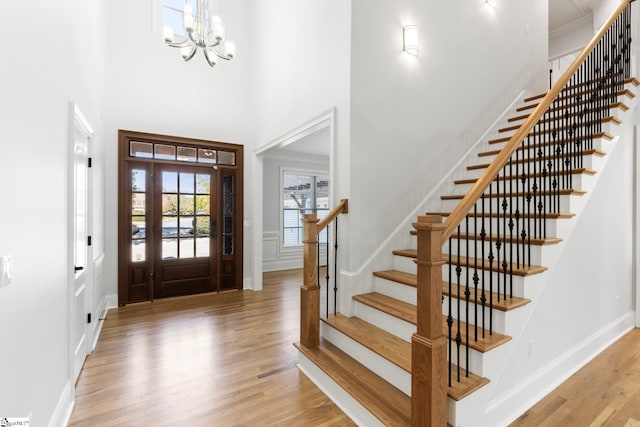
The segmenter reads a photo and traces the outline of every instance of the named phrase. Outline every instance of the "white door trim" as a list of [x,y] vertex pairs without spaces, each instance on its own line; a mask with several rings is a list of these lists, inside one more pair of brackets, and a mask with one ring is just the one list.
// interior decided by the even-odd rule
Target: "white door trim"
[[336,108],[331,108],[308,122],[257,149],[253,153],[252,163],[253,167],[253,176],[252,191],[253,195],[252,206],[252,233],[253,247],[252,290],[257,291],[262,290],[263,257],[262,243],[263,239],[263,163],[265,153],[271,149],[284,147],[324,127],[329,127],[330,141],[330,157],[329,161],[330,193],[333,203],[332,207],[336,205],[335,193],[335,162]]
[[[94,133],[93,129],[74,101],[69,101],[68,168],[67,198],[68,218],[67,230],[68,240],[67,250],[68,254],[67,268],[68,274],[68,295],[69,301],[68,310],[69,349],[68,370],[70,383],[74,385],[77,377],[75,365],[75,345],[74,341],[76,320],[75,275],[74,267],[75,262],[74,255],[75,237],[74,233],[75,163],[75,136],[77,130],[87,138],[87,155],[90,159],[92,154]],[[92,247],[88,245],[85,277],[85,298],[84,305],[89,312],[93,312],[94,286],[93,274],[94,276]],[[92,235],[92,210],[93,206],[92,195],[92,168],[87,168],[87,196],[86,229],[88,237]],[[88,355],[93,339],[91,329],[87,327],[85,343]]]

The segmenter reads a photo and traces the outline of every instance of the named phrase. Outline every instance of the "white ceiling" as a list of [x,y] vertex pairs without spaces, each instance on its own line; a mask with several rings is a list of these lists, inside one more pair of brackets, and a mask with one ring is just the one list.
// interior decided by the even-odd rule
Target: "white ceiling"
[[549,0],[549,31],[552,32],[572,23],[578,21],[589,18],[592,14],[591,9],[601,0]]

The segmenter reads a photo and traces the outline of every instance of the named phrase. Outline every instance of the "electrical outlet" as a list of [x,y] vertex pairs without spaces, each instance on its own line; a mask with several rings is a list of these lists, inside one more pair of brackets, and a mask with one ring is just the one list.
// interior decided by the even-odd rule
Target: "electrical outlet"
[[0,257],[0,287],[4,287],[10,284],[12,279],[11,262],[11,255],[7,255]]

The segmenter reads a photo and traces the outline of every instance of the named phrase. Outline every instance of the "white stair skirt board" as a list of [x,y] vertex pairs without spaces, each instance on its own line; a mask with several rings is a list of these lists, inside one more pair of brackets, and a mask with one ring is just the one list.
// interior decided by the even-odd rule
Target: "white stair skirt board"
[[299,351],[298,368],[350,418],[359,426],[383,427],[385,426],[362,405],[347,392],[336,383],[323,371],[303,354]]

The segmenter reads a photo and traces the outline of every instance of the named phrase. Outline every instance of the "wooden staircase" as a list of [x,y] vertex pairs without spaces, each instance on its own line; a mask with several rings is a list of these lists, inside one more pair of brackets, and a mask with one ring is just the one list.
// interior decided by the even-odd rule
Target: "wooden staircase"
[[[322,319],[324,339],[315,350],[296,345],[303,356],[316,365],[333,381],[345,390],[383,425],[409,425],[410,415],[411,348],[410,341],[416,322],[415,290],[417,283],[415,268],[416,248],[393,250],[394,269],[374,272],[373,291],[353,296],[356,316],[348,317],[338,313]],[[543,274],[547,269],[545,265],[533,265],[512,266],[513,274],[521,279],[517,294],[506,298],[495,291],[489,296],[493,301],[494,317],[501,326],[491,333],[479,324],[479,335],[485,337],[470,341],[471,355],[470,368],[483,365],[482,359],[493,350],[509,342],[512,338],[504,332],[507,314],[522,308],[532,301],[526,297],[527,277]],[[584,162],[587,167],[573,169],[575,187],[562,190],[563,205],[568,210],[557,214],[546,214],[546,221],[551,224],[572,219],[571,203],[587,194],[581,186],[582,178],[596,175],[598,171],[597,159],[606,156],[607,145],[614,139],[615,127],[622,122],[618,117],[634,105],[635,92],[631,88],[638,86],[638,80],[632,79],[627,82],[628,88],[620,92],[622,100],[612,105],[609,130],[595,134],[594,149],[585,150]],[[452,365],[453,379],[447,390],[450,400],[459,401],[477,391],[491,381],[480,372],[464,374],[464,360],[459,382],[457,378],[458,366]],[[455,180],[453,193],[440,196],[442,211],[426,213],[446,217],[476,178],[472,176]],[[487,160],[499,153],[498,145],[508,140],[509,136],[487,142],[487,149],[476,154],[479,162],[465,167],[469,175],[488,166]],[[497,272],[500,267],[496,261],[477,263],[462,255],[444,253],[445,260],[454,264],[459,263],[465,268]],[[465,299],[464,286],[455,283],[455,277],[449,278],[444,266],[442,293],[445,299],[451,298],[455,305],[460,298]],[[562,242],[562,235],[551,234],[544,238],[531,238],[536,260],[544,259],[544,249]],[[464,341],[468,323],[456,319],[452,325],[452,335],[459,333]],[[481,239],[473,229],[470,233],[461,232],[459,236],[463,241],[475,242]],[[530,111],[540,97],[526,98],[519,111]],[[518,246],[519,238],[503,238],[504,244]],[[448,331],[447,316],[442,316],[443,331]],[[472,302],[477,302],[478,294],[472,291],[469,297]],[[494,242],[497,236],[485,236],[486,242]],[[513,132],[516,128],[502,128],[500,132]],[[500,198],[511,195],[507,192],[493,195]],[[511,122],[525,117],[517,116],[507,119]],[[372,366],[366,367],[360,363],[365,359]],[[520,178],[507,175],[505,180]],[[550,225],[549,230],[555,231],[558,227]],[[416,231],[406,230],[414,236]]]
[[[315,273],[308,270],[306,260],[315,260],[315,229],[305,227],[305,284],[302,289],[300,367],[360,425],[457,425],[457,410],[465,411],[464,425],[488,425],[495,422],[479,417],[484,414],[491,392],[492,379],[503,375],[518,375],[517,371],[504,371],[508,356],[528,322],[535,289],[545,282],[545,272],[557,262],[564,239],[570,234],[617,138],[620,126],[635,107],[636,78],[625,78],[630,73],[617,49],[628,56],[630,39],[629,2],[623,1],[614,14],[548,93],[526,98],[472,157],[436,204],[414,224],[418,238],[411,237],[411,247],[397,248],[390,255],[393,267],[374,272],[368,291],[352,296],[349,317],[339,313],[324,318],[317,327],[311,321],[309,306],[313,311],[318,302],[307,299],[320,290],[315,284]],[[605,53],[594,50],[597,43],[606,35],[614,41]],[[318,342],[310,338],[321,327],[323,340]],[[597,66],[585,65],[588,58],[599,61]],[[585,70],[593,74],[589,81],[584,79]],[[407,235],[416,235],[407,227]]]

